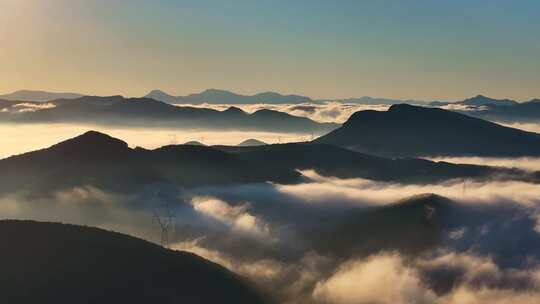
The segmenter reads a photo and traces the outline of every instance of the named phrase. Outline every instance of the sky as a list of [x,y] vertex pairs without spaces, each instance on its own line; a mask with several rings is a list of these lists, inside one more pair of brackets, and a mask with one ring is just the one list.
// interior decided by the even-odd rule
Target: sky
[[153,89],[160,89],[175,95],[184,95],[210,88],[226,89],[245,94],[267,91],[306,95],[315,98],[342,98],[365,96],[428,100],[457,100],[479,94],[500,98],[527,100],[540,97],[540,0],[465,0],[443,1],[419,0],[400,1],[322,0],[81,0],[0,0],[0,94],[22,89],[78,92],[82,94],[140,96]]

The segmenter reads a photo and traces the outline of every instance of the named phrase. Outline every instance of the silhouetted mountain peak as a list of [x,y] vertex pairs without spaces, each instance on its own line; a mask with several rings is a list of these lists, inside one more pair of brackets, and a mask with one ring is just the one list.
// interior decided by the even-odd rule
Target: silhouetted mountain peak
[[277,111],[268,109],[260,109],[250,115],[261,117],[265,117],[269,118],[274,117],[288,117],[292,116],[287,113]]
[[398,202],[398,204],[417,204],[421,205],[432,204],[438,204],[450,202],[450,200],[443,196],[433,193],[422,193],[420,194],[414,195],[404,199]]
[[416,106],[406,104],[392,105],[386,112],[380,111],[362,111],[354,113],[343,126],[319,138],[314,142],[338,145],[369,154],[396,157],[456,155],[465,156],[475,155],[490,156],[531,156],[540,154],[540,135],[502,126],[491,122],[455,112],[442,109]]
[[198,141],[187,141],[189,142],[185,142],[184,145],[197,146],[206,146],[206,145]]
[[200,93],[203,94],[235,94],[231,92],[226,90],[221,89],[217,89],[212,88],[208,89],[207,89]]
[[151,91],[148,94],[148,95],[153,94],[157,94],[170,95],[161,90],[156,89]]
[[246,112],[239,108],[234,106],[232,106],[223,111],[224,113],[237,114],[246,114]]
[[453,202],[449,199],[445,197],[432,193],[425,193],[421,194],[415,195],[399,201],[396,203],[390,206],[390,208],[396,208],[400,210],[404,213],[411,212],[420,212],[422,217],[426,220],[432,220],[436,217],[444,216],[445,210],[452,206]]
[[238,144],[238,146],[260,146],[267,145],[267,143],[261,141],[256,139],[248,139]]
[[162,100],[160,101],[171,99],[169,98],[174,98],[173,96],[161,90],[153,90],[143,97],[151,98],[157,100]]
[[99,146],[105,146],[114,145],[118,146],[127,147],[127,143],[121,140],[115,138],[103,133],[94,130],[90,130],[78,136],[63,142],[60,145],[73,142],[79,144],[95,144]]
[[81,156],[88,156],[92,158],[98,158],[102,159],[111,156],[117,156],[122,155],[128,152],[129,148],[127,143],[123,141],[102,133],[95,131],[88,131],[86,133],[59,143],[51,147],[50,150],[67,154]]
[[424,109],[424,108],[407,104],[394,104],[393,106],[392,104],[388,110],[390,112],[409,111],[420,111]]
[[479,94],[477,96],[463,100],[461,103],[467,105],[477,106],[492,105],[497,105],[501,106],[504,105],[506,106],[518,104],[516,101],[507,99],[495,99]]
[[349,118],[343,125],[353,125],[358,123],[362,123],[371,121],[380,117],[381,113],[380,111],[370,110],[364,110],[362,111],[358,111],[352,114]]

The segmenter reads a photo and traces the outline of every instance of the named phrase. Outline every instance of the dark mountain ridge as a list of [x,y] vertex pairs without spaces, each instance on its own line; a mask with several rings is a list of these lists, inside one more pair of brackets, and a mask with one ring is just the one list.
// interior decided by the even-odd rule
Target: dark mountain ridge
[[428,183],[457,178],[490,178],[520,180],[536,182],[535,175],[520,170],[470,165],[461,165],[417,159],[391,159],[373,156],[325,144],[299,143],[244,147],[232,146],[219,146],[171,145],[152,150],[140,148],[132,149],[124,142],[93,130],[45,149],[10,157],[0,161],[0,177],[4,181],[0,186],[0,193],[10,193],[15,191],[39,194],[50,193],[79,186],[93,186],[104,190],[127,193],[139,191],[147,185],[164,184],[185,187],[272,182],[282,184],[301,182],[301,174],[295,170],[314,170],[324,176],[334,176],[342,178],[363,178],[372,180],[411,183]]
[[293,170],[280,170],[264,165],[243,160],[229,153],[203,146],[183,145],[167,146],[152,150],[140,148],[130,149],[126,143],[98,132],[90,131],[82,135],[44,149],[15,156],[0,160],[0,174],[5,182],[0,185],[0,193],[15,191],[37,191],[37,193],[65,189],[76,186],[93,186],[113,191],[125,192],[136,191],[147,185],[161,183],[187,187],[216,184],[225,184],[267,182],[290,183],[298,180],[299,174]]
[[61,99],[49,102],[54,106],[49,108],[20,113],[0,113],[0,119],[6,122],[72,122],[93,123],[111,125],[159,127],[221,129],[237,129],[309,133],[310,132],[322,133],[337,128],[339,124],[327,123],[319,123],[304,117],[299,117],[271,110],[262,110],[249,114],[237,108],[232,107],[224,111],[202,108],[182,106],[176,106],[148,98],[125,98],[121,96],[98,97],[94,96],[85,96],[80,98],[67,100]]
[[314,169],[318,174],[325,176],[332,176],[342,178],[361,178],[379,181],[389,181],[407,183],[429,183],[458,178],[474,178],[481,179],[485,178],[516,179],[534,182],[537,181],[533,174],[528,174],[516,169],[500,168],[485,166],[454,164],[446,162],[435,162],[423,159],[407,158],[392,159],[370,155],[327,144],[301,143],[290,143],[248,147],[218,146],[213,147],[228,152],[247,161],[264,163],[276,169],[283,168],[306,170]]

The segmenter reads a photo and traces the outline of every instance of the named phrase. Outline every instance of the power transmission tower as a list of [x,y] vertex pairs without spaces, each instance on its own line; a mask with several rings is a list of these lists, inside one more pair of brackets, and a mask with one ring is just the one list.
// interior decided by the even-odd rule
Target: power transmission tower
[[154,207],[153,214],[154,218],[158,224],[161,231],[160,243],[162,247],[169,248],[169,237],[170,229],[173,225],[174,220],[174,216],[170,209],[170,205],[169,200],[165,199],[163,204],[159,204],[159,191],[156,191],[154,195],[158,202]]

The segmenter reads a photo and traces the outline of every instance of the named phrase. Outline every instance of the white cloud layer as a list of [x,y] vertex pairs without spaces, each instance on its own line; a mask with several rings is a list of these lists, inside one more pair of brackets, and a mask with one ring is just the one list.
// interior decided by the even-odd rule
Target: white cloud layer
[[223,201],[213,197],[196,197],[191,200],[192,207],[198,212],[215,219],[228,226],[232,229],[239,232],[257,237],[266,238],[270,238],[270,228],[264,221],[248,212],[249,206],[248,204],[244,204],[236,206],[232,206]]

